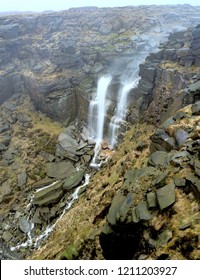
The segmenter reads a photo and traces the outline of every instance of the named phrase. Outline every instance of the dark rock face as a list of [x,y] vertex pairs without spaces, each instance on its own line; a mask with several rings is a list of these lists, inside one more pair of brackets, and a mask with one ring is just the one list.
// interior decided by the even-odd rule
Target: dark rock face
[[[157,7],[148,7],[148,14],[145,8],[132,7],[105,9],[72,9],[59,13],[36,15],[5,17],[0,17],[0,103],[14,94],[19,93],[28,93],[37,109],[54,119],[68,124],[75,120],[86,121],[87,117],[88,102],[96,89],[96,83],[99,76],[107,72],[117,77],[126,69],[127,64],[135,70],[135,59],[142,49],[148,52],[150,46],[152,50],[154,42],[149,42],[149,36],[159,41],[159,37],[166,29],[170,29],[180,25],[187,27],[196,23],[200,9],[188,6],[162,7]],[[155,66],[150,63],[148,67],[142,65],[140,72],[147,76],[140,86],[149,103],[156,76]],[[192,52],[184,48],[177,54],[180,58],[181,62],[189,65],[192,57],[195,64],[199,63],[198,52],[199,31],[193,31]],[[174,57],[172,46],[164,51],[166,57]],[[153,55],[157,61],[162,57],[162,52]],[[172,16],[177,11],[180,16]],[[165,17],[166,13],[170,16]],[[141,23],[140,18],[144,19]]]
[[[138,87],[135,91],[134,95],[142,96],[142,101],[140,107],[140,116],[144,118],[147,121],[151,120],[156,124],[161,123],[170,117],[178,110],[189,104],[194,103],[200,99],[199,80],[196,70],[199,66],[199,51],[200,47],[199,42],[199,25],[193,29],[189,28],[188,30],[174,33],[169,36],[168,42],[160,46],[161,50],[156,54],[151,54],[146,58],[145,63],[140,66],[140,72],[141,80]],[[188,85],[188,82],[194,77],[197,80]],[[188,44],[188,47],[183,47]]]

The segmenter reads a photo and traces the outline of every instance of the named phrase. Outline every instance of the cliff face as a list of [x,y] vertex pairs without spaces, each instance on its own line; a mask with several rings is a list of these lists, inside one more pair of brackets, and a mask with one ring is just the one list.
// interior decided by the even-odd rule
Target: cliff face
[[198,82],[190,87],[189,84],[194,83],[200,68],[200,25],[193,29],[190,28],[185,31],[177,32],[170,34],[168,42],[160,45],[160,52],[148,55],[144,63],[140,65],[140,72],[141,80],[137,89],[133,93],[133,97],[142,97],[139,109],[140,113],[140,117],[156,124],[161,123],[176,112],[178,109],[195,102],[200,99],[198,88],[199,87]]
[[142,49],[148,52],[150,42],[151,47],[166,33],[171,30],[197,24],[199,8],[186,5],[185,6],[165,7],[148,6],[105,9],[92,8],[88,9],[73,9],[64,12],[39,15],[0,17],[0,99],[1,103],[15,93],[25,92],[29,94],[36,108],[45,113],[52,118],[68,124],[76,119],[81,120],[87,120],[88,101],[95,90],[98,77],[104,73],[109,72],[117,77],[123,72],[129,62],[134,63]]

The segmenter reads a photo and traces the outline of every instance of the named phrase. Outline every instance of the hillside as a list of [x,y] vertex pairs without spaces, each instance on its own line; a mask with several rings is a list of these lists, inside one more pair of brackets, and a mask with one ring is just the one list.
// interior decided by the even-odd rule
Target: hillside
[[[200,215],[199,209],[200,173],[199,151],[200,113],[200,28],[198,20],[199,7],[184,6],[147,6],[106,9],[93,8],[72,10],[44,15],[15,16],[1,17],[0,36],[0,197],[1,204],[0,217],[1,257],[5,259],[200,259],[199,227]],[[125,118],[119,131],[119,144],[112,150],[104,138],[98,157],[103,161],[100,169],[91,168],[90,164],[94,154],[94,142],[88,139],[88,110],[95,92],[98,78],[108,73],[113,76],[109,89],[109,107],[105,120],[105,134],[112,115],[118,104],[117,94],[120,90],[121,77],[133,73],[140,76],[139,85],[130,90]]]

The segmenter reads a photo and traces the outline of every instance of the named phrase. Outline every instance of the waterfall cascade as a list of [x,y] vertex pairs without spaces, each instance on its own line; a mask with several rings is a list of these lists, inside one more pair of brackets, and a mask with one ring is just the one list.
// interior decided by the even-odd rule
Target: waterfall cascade
[[126,116],[127,100],[128,95],[131,89],[135,88],[137,86],[140,79],[139,77],[136,77],[133,81],[123,82],[121,88],[120,88],[118,97],[117,106],[115,110],[114,116],[111,119],[109,126],[109,133],[108,140],[111,147],[113,149],[117,143],[118,136],[118,132],[120,127],[121,122],[122,123]]
[[106,95],[107,94],[109,85],[111,81],[111,77],[109,76],[104,76],[99,79],[97,87],[97,93],[94,97],[94,99],[90,102],[89,109],[89,139],[95,140],[94,156],[91,163],[91,166],[97,168],[101,166],[97,162],[97,157],[101,148],[101,144],[103,139],[104,126],[105,116],[107,112],[107,110],[109,106],[109,102],[107,102]]

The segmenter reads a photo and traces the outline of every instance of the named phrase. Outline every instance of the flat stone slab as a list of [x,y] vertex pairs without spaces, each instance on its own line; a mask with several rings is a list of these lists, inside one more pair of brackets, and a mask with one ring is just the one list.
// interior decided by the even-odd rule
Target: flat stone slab
[[84,175],[84,171],[82,170],[83,171],[78,171],[69,176],[65,181],[63,187],[64,190],[69,190],[75,187],[80,184],[80,183],[82,180]]
[[63,190],[62,187],[63,183],[62,182],[58,182],[54,184],[49,186],[49,187],[47,186],[35,192],[33,201],[33,205],[42,206],[48,206],[48,205],[57,203],[59,201],[63,194]]
[[160,209],[162,210],[172,205],[175,201],[175,193],[174,189],[175,187],[174,183],[171,183],[161,188],[156,191],[157,198]]
[[67,177],[76,172],[76,170],[74,166],[69,162],[62,161],[64,162],[55,163],[57,162],[50,163],[48,164],[47,171],[47,176],[51,178],[62,179]]

